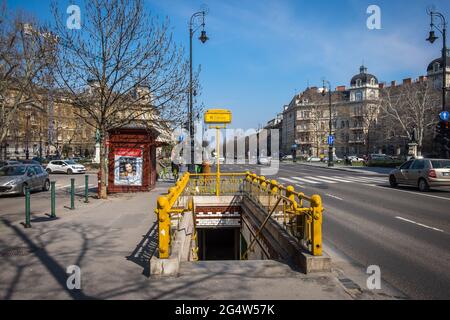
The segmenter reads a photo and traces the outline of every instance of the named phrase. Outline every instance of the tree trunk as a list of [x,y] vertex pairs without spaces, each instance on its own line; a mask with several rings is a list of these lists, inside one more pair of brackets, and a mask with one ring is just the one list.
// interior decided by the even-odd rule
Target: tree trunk
[[107,139],[106,135],[105,135],[104,131],[100,130],[101,139],[100,142],[100,165],[99,169],[100,177],[101,180],[99,186],[98,195],[99,199],[107,199],[107,192],[108,170],[108,152],[106,143]]

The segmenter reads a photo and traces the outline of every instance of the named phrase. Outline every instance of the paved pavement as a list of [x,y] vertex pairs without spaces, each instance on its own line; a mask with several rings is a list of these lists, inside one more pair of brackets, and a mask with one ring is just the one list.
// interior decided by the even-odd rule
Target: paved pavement
[[[363,270],[371,265],[377,265],[381,268],[382,278],[386,283],[400,291],[410,298],[419,299],[450,299],[450,202],[450,188],[434,189],[427,193],[422,193],[412,187],[390,188],[387,176],[343,171],[297,164],[281,164],[278,174],[273,177],[286,185],[292,185],[298,190],[308,195],[317,194],[322,196],[325,208],[323,233],[325,245],[344,257]],[[252,168],[237,165],[226,168],[235,171],[245,171]]]
[[[148,277],[149,260],[157,249],[157,225],[154,207],[157,197],[168,189],[169,184],[159,184],[154,192],[119,195],[113,195],[106,201],[92,199],[89,204],[78,203],[75,211],[59,208],[58,220],[50,220],[44,211],[35,211],[31,229],[25,229],[20,223],[21,219],[15,215],[9,215],[2,207],[0,216],[0,299],[221,299],[394,299],[402,296],[395,290],[370,291],[365,288],[366,275],[357,268],[350,268],[351,264],[344,256],[332,255],[337,267],[333,267],[333,272],[306,275],[294,272],[284,265],[274,261],[203,262],[195,266],[191,263],[183,264],[180,276],[175,278]],[[66,283],[69,276],[66,269],[73,264],[81,268],[81,290],[69,290]],[[15,198],[18,204],[17,209],[22,206],[23,198]]]

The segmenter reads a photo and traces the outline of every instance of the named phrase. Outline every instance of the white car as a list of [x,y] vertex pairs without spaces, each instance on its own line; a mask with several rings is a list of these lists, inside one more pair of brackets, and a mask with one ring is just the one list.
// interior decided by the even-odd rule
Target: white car
[[360,158],[356,156],[349,156],[348,159],[352,162],[364,162],[364,159],[362,158]]
[[270,165],[271,161],[271,159],[267,157],[260,157],[258,160],[258,164],[265,165]]
[[79,164],[72,160],[54,160],[49,162],[45,170],[49,173],[64,173],[68,174],[79,173],[85,173],[86,169],[83,165]]
[[307,160],[307,162],[321,162],[321,158],[319,157],[309,157]]

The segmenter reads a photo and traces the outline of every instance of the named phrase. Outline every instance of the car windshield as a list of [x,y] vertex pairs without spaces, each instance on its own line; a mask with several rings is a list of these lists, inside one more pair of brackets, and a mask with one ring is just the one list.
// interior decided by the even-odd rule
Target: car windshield
[[65,163],[71,165],[73,165],[77,163],[73,160],[66,160]]
[[26,171],[26,167],[24,166],[7,166],[9,167],[4,167],[0,169],[0,176],[19,176],[24,175]]
[[431,161],[433,168],[437,169],[441,169],[444,168],[449,169],[450,167],[450,160],[433,160]]

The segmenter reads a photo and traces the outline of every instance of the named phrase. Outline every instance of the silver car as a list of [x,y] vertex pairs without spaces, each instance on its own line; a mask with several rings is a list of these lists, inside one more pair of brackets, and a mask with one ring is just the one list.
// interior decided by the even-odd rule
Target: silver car
[[27,165],[11,165],[0,168],[0,195],[19,194],[24,195],[27,187],[32,191],[48,191],[50,187],[50,181],[47,172],[39,165],[25,164]]
[[421,192],[427,192],[432,187],[445,187],[450,186],[450,159],[417,159],[407,161],[398,168],[390,172],[389,176],[389,180],[391,187],[396,187],[399,185],[406,185],[417,186]]

